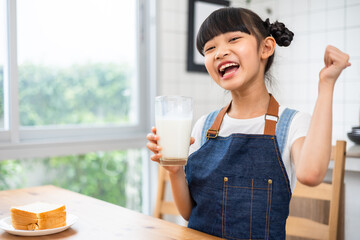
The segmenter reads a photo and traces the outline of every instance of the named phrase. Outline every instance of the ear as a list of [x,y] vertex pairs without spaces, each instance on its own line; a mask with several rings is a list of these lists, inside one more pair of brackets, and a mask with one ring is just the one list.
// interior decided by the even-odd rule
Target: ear
[[263,44],[261,52],[261,59],[263,59],[264,60],[269,58],[273,54],[275,50],[276,42],[274,38],[270,36],[268,37],[267,37],[263,40]]

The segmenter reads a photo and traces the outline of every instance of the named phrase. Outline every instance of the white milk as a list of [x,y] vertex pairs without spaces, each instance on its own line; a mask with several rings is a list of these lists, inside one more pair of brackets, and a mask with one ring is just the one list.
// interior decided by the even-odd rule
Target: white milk
[[192,118],[178,119],[169,119],[163,118],[161,119],[156,119],[157,136],[159,135],[158,145],[162,147],[161,154],[162,152],[162,158],[159,162],[163,165],[185,165],[187,161],[189,149],[191,133]]

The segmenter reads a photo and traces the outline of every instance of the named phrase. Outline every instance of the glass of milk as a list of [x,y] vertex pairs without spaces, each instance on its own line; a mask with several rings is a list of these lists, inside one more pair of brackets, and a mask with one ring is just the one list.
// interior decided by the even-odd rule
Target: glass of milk
[[159,163],[163,166],[184,166],[187,162],[190,142],[192,121],[193,117],[192,100],[190,97],[178,96],[159,96],[155,98],[155,123],[157,130],[157,135],[159,136],[158,145],[162,147],[161,153],[162,157]]

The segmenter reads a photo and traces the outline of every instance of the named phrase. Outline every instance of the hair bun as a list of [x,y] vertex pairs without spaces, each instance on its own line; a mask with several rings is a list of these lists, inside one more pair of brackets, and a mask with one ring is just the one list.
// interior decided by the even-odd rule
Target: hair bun
[[272,36],[273,36],[279,46],[288,46],[290,45],[292,40],[293,40],[294,33],[287,28],[285,26],[283,23],[276,21],[274,23],[270,24],[268,17],[264,23],[265,26],[268,30],[271,35]]

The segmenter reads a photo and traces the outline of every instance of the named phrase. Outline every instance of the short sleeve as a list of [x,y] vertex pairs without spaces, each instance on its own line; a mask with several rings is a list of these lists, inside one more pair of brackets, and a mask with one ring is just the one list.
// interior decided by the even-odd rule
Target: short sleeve
[[289,129],[287,145],[291,148],[291,147],[296,140],[302,137],[306,136],[309,129],[311,119],[311,115],[308,113],[301,112],[297,112],[293,119]]
[[206,115],[203,115],[205,116],[200,117],[195,124],[192,130],[191,136],[194,137],[195,141],[190,147],[189,150],[189,155],[198,150],[201,146],[201,139],[202,129],[204,125],[206,117]]

